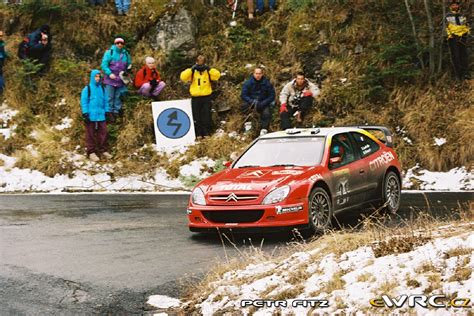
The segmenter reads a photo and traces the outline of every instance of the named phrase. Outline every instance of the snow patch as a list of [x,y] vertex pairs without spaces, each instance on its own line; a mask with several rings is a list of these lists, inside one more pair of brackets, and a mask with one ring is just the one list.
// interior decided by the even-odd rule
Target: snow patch
[[180,306],[180,302],[181,303],[179,299],[173,298],[167,296],[159,295],[153,295],[148,298],[147,304],[148,304],[157,308],[161,309],[165,309]]
[[415,182],[419,184],[419,189],[424,190],[451,191],[474,190],[474,174],[472,171],[468,171],[465,167],[454,168],[447,172],[434,172],[422,169],[417,164],[415,167],[408,169],[403,179],[403,188],[412,188]]
[[53,127],[58,130],[63,130],[71,127],[72,125],[73,119],[72,119],[68,117],[64,117],[61,122],[62,123]]
[[442,146],[443,145],[447,142],[445,138],[436,138],[435,136],[434,141],[434,145],[438,146]]

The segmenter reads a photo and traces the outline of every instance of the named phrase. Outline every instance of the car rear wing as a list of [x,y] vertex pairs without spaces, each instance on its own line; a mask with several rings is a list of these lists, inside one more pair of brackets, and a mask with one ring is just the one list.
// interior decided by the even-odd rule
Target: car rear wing
[[357,126],[357,128],[363,129],[371,133],[372,134],[383,143],[387,146],[389,147],[393,147],[393,141],[392,134],[388,128],[383,126]]

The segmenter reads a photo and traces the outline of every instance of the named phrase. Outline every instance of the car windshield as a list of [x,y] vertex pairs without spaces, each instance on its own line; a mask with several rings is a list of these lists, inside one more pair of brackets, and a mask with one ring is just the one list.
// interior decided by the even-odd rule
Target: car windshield
[[232,168],[259,167],[282,166],[310,166],[319,165],[323,155],[325,137],[290,137],[286,138],[260,139],[243,154]]

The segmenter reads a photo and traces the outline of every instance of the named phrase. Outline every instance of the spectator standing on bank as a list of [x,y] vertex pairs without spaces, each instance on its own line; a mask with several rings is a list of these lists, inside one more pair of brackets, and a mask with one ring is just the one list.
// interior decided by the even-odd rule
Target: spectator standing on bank
[[450,5],[450,13],[447,14],[445,18],[446,22],[446,31],[452,60],[454,67],[455,76],[457,80],[470,79],[468,53],[468,35],[470,31],[467,23],[467,19],[465,15],[461,14],[461,8],[458,1],[453,1]]
[[145,57],[145,64],[137,73],[135,77],[134,82],[135,86],[140,94],[146,97],[150,97],[156,100],[163,89],[167,85],[161,79],[160,74],[156,68],[156,60],[152,57]]
[[89,0],[89,4],[92,5],[100,5],[102,6],[106,4],[106,0]]
[[3,94],[4,86],[3,68],[4,64],[5,61],[8,56],[5,49],[4,35],[4,31],[0,31],[0,95]]
[[219,80],[221,74],[217,69],[211,68],[207,65],[205,56],[199,55],[196,59],[196,63],[192,67],[185,70],[180,74],[180,79],[184,82],[191,82],[190,88],[192,111],[195,129],[196,138],[206,137],[210,134],[212,125],[211,112],[211,100],[212,88],[211,81],[215,81]]
[[279,110],[281,119],[280,126],[282,130],[291,128],[291,123],[290,118],[294,116],[297,122],[301,123],[309,110],[313,104],[313,99],[317,97],[320,92],[318,87],[307,79],[305,77],[304,72],[298,72],[295,79],[294,79],[285,85],[280,94],[280,101],[281,105]]
[[107,91],[103,86],[100,71],[95,69],[91,71],[90,78],[90,83],[82,90],[81,97],[81,107],[86,129],[86,145],[87,155],[89,159],[95,162],[100,160],[99,156],[108,159],[112,158],[112,156],[107,150],[107,137],[108,137],[106,121],[106,115],[109,111],[107,99]]
[[[265,9],[264,0],[256,0],[256,11],[257,15],[262,15]],[[276,0],[268,0],[268,6],[270,11],[274,11],[276,8]]]
[[272,116],[272,108],[275,103],[275,91],[273,86],[269,80],[265,77],[263,68],[257,66],[254,70],[253,74],[243,85],[241,94],[241,98],[244,102],[241,107],[241,111],[245,114],[253,113],[254,111],[260,115],[260,135],[264,135],[268,132]]
[[129,11],[131,3],[131,0],[115,0],[116,7],[118,15],[127,15]]
[[125,43],[124,39],[120,37],[116,37],[112,46],[105,52],[102,60],[101,67],[105,74],[104,82],[107,92],[109,109],[111,113],[111,121],[113,122],[118,115],[122,110],[122,104],[121,97],[128,91],[126,86],[120,75],[121,72],[126,72],[131,65],[131,58],[128,52],[124,47]]

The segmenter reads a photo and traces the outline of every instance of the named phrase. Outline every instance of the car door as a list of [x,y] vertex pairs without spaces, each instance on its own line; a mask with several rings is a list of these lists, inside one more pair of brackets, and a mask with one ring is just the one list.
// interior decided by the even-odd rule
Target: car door
[[366,169],[362,162],[361,162],[359,153],[356,151],[348,133],[341,133],[333,136],[331,140],[329,152],[330,158],[335,151],[337,151],[337,146],[341,146],[343,151],[342,156],[342,160],[338,163],[332,163],[329,158],[328,164],[328,168],[331,174],[331,192],[333,192],[333,203],[335,211],[342,210],[363,203],[365,200],[366,180]]
[[368,136],[358,132],[350,132],[351,135],[354,141],[356,149],[361,157],[361,168],[365,168],[363,169],[366,170],[366,180],[367,184],[366,201],[368,202],[379,198],[380,196],[381,190],[380,186],[382,182],[383,173],[381,173],[381,168],[377,169],[371,168],[370,163],[376,158],[378,153],[380,149],[380,145],[378,144]]

